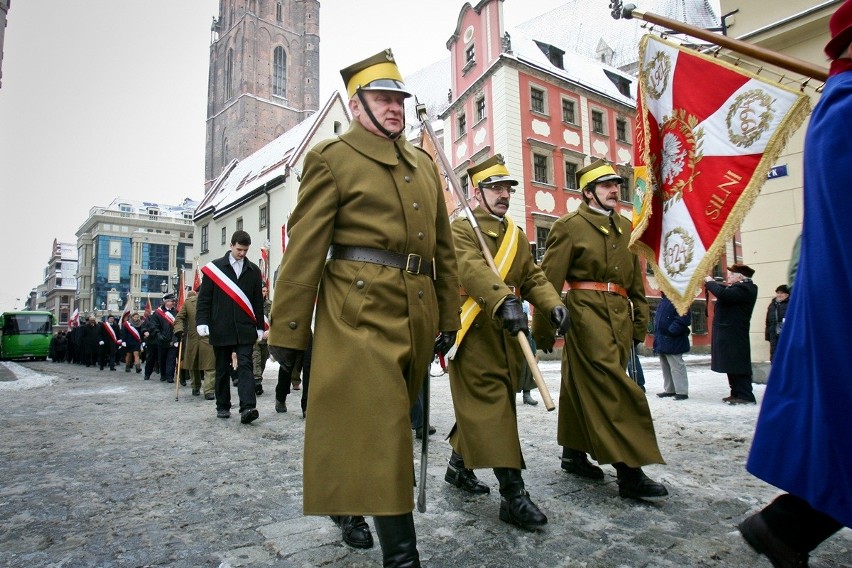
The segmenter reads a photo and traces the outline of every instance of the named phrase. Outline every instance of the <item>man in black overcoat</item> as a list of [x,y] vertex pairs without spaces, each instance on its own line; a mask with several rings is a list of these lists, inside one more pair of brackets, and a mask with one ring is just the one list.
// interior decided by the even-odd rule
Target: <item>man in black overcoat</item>
[[230,370],[232,363],[232,352],[237,354],[237,384],[241,422],[247,424],[258,418],[253,371],[252,353],[254,344],[263,337],[264,320],[261,270],[246,257],[251,241],[250,235],[244,231],[236,231],[231,238],[230,252],[221,258],[212,261],[202,268],[203,278],[198,294],[196,322],[199,335],[208,337],[216,357],[216,370],[215,389],[217,416],[221,418],[230,418],[231,398]]
[[755,404],[756,400],[752,391],[752,367],[749,336],[750,321],[757,298],[757,286],[750,280],[755,271],[746,265],[738,263],[728,267],[728,278],[724,284],[717,282],[711,277],[705,277],[705,289],[717,298],[712,329],[711,368],[714,372],[727,373],[731,395],[722,399],[729,404]]

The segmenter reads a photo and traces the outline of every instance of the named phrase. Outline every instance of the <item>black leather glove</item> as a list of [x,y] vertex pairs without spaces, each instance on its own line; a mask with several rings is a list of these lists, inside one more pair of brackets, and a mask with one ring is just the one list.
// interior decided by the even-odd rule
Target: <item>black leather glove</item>
[[556,336],[563,336],[569,328],[571,322],[569,313],[566,307],[562,305],[558,305],[553,308],[550,315],[551,322],[556,329]]
[[177,341],[180,342],[182,339],[183,335],[183,331],[178,331],[174,333],[174,335]]
[[457,331],[453,330],[454,331],[442,331],[435,337],[434,349],[433,353],[436,355],[446,355],[448,351],[452,348],[455,343],[457,335]]
[[268,345],[269,352],[273,359],[278,362],[282,370],[283,374],[278,376],[282,376],[291,377],[293,369],[303,360],[305,351],[303,350],[289,348],[271,345]]
[[504,329],[509,332],[512,336],[516,336],[521,331],[528,332],[528,318],[524,311],[520,300],[514,296],[507,296],[504,301],[498,309],[496,315],[502,320]]

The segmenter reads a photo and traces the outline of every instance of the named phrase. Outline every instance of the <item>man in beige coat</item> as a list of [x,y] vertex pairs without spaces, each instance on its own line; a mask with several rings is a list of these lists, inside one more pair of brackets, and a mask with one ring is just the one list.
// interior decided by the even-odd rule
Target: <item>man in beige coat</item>
[[530,529],[547,524],[547,518],[532,501],[525,489],[520,471],[525,467],[519,439],[515,398],[526,364],[517,336],[519,332],[528,333],[528,320],[519,296],[529,301],[559,329],[568,315],[559,296],[533,260],[525,233],[507,215],[511,196],[518,182],[511,175],[498,154],[467,171],[480,206],[473,212],[500,274],[496,273],[486,262],[471,223],[461,217],[452,224],[461,284],[467,297],[462,309],[462,328],[457,337],[457,347],[451,352],[449,372],[456,422],[450,433],[450,442],[453,449],[444,481],[471,493],[489,493],[489,488],[478,480],[471,469],[491,467],[500,484],[501,501],[499,515],[500,520]]
[[413,445],[409,414],[431,362],[436,335],[441,331],[446,343],[451,343],[459,326],[458,278],[451,231],[438,170],[428,154],[399,136],[404,130],[404,99],[410,96],[389,49],[340,71],[348,92],[353,122],[346,133],[316,145],[306,154],[298,200],[288,224],[288,244],[275,287],[268,344],[272,356],[284,367],[292,370],[307,346],[316,299],[311,381],[305,430],[303,481],[304,514],[332,516],[345,527],[362,515],[373,515],[386,566],[420,566],[413,520]]
[[[203,337],[198,334],[196,328],[197,294],[194,290],[189,290],[182,306],[175,319],[174,332],[181,340],[185,340],[181,354],[181,368],[190,371],[192,394],[196,396],[200,395],[202,387],[205,400],[214,400],[215,366],[215,355],[207,337]],[[204,374],[203,386],[201,380],[201,374],[202,370]]]
[[[651,416],[644,392],[626,373],[631,344],[645,339],[648,311],[638,257],[628,250],[631,223],[616,211],[622,179],[608,163],[598,160],[576,173],[584,201],[576,212],[567,214],[554,223],[546,241],[546,250],[541,267],[554,288],[560,292],[567,283],[566,302],[570,319],[562,355],[562,376],[559,402],[558,441],[563,448],[562,469],[584,478],[603,479],[603,470],[588,461],[587,452],[600,463],[613,464],[616,469],[620,496],[640,499],[660,498],[668,494],[666,488],[648,478],[641,470],[642,465],[663,462],[658,448]],[[535,313],[533,331],[538,348],[547,351],[553,349],[554,339],[549,320],[540,313]]]

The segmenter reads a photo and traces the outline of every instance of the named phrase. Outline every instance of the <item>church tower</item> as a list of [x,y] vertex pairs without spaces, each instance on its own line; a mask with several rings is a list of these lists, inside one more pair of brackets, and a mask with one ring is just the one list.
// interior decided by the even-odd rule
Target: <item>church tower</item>
[[213,21],[210,52],[205,169],[205,190],[219,175],[225,166],[234,159],[241,159],[253,153],[318,110],[319,100],[319,0],[220,0],[219,17]]

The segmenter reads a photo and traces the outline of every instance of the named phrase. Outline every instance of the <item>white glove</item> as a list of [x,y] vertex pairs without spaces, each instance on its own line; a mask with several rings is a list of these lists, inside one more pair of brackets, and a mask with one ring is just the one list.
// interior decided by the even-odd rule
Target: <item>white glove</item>
[[259,341],[263,339],[264,331],[262,330],[256,330],[257,332],[257,341]]
[[104,341],[99,341],[99,345],[104,345]]
[[121,345],[122,347],[126,347],[127,345],[127,343],[123,341],[122,340]]
[[198,334],[203,337],[209,336],[209,327],[206,325],[197,325],[196,328]]

